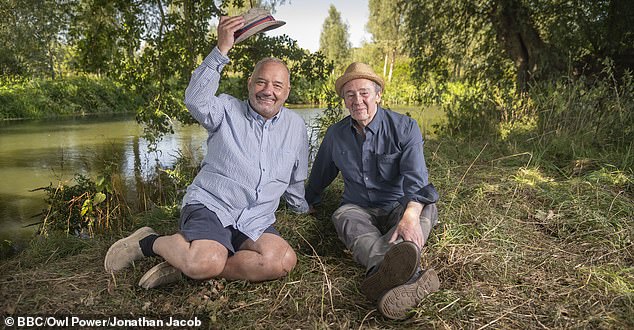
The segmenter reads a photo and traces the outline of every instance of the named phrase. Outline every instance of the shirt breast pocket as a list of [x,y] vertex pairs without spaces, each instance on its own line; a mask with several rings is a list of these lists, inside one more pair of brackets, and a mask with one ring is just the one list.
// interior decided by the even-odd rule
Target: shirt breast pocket
[[395,153],[391,154],[377,155],[377,171],[380,178],[386,181],[390,181],[395,179],[399,176],[400,162],[400,153]]
[[281,151],[276,153],[271,165],[275,171],[272,172],[274,180],[280,181],[285,183],[289,183],[293,169],[297,162],[292,152],[288,151]]

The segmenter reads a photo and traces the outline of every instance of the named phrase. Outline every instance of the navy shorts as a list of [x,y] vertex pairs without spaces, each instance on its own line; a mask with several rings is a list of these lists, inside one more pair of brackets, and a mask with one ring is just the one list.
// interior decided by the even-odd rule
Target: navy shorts
[[[232,226],[224,227],[214,212],[208,209],[202,204],[188,204],[181,210],[180,223],[180,232],[188,242],[196,240],[213,240],[225,246],[231,255],[235,253],[248,238],[247,236]],[[279,232],[271,225],[264,232],[281,236]]]

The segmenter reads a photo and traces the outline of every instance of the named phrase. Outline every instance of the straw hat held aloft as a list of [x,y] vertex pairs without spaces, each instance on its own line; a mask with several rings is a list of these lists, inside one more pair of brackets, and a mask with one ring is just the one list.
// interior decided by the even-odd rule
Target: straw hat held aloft
[[383,91],[384,87],[384,83],[383,79],[376,74],[373,70],[371,66],[367,64],[359,62],[352,62],[346,69],[343,75],[336,80],[335,85],[335,90],[339,96],[344,97],[342,91],[344,85],[348,82],[352,80],[362,78],[371,80],[375,82],[380,86]]
[[277,20],[271,16],[270,12],[263,8],[252,8],[240,16],[244,17],[245,23],[243,27],[234,33],[235,42],[236,44],[257,33],[275,29],[285,24],[286,22]]

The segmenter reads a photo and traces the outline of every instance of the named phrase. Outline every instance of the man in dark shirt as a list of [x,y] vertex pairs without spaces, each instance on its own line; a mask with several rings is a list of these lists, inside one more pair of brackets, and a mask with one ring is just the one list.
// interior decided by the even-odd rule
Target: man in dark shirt
[[423,138],[416,121],[406,116],[381,108],[380,103],[384,82],[366,63],[352,63],[335,83],[336,92],[343,98],[350,115],[329,127],[315,159],[306,190],[306,199],[313,209],[320,201],[320,195],[341,171],[344,182],[344,191],[341,205],[331,216],[339,238],[353,254],[355,260],[367,268],[367,275],[360,288],[370,301],[378,301],[378,309],[385,316],[394,319],[403,319],[429,293],[439,289],[439,281],[434,269],[421,270],[420,265],[420,252],[438,218],[436,204],[439,195],[429,180],[423,152]]

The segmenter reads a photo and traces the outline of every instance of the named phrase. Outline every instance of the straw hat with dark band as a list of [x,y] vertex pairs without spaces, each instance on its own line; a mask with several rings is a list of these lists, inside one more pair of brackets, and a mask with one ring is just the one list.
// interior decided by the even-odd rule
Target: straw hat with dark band
[[367,64],[359,62],[354,62],[348,66],[343,75],[336,80],[335,85],[335,89],[339,96],[343,97],[343,86],[348,82],[352,80],[362,78],[371,80],[379,84],[382,90],[384,89],[384,80],[373,71],[372,67]]
[[268,10],[261,8],[253,8],[241,15],[245,20],[245,25],[234,33],[235,42],[236,44],[257,33],[275,29],[285,24],[284,21],[275,20],[271,15]]

